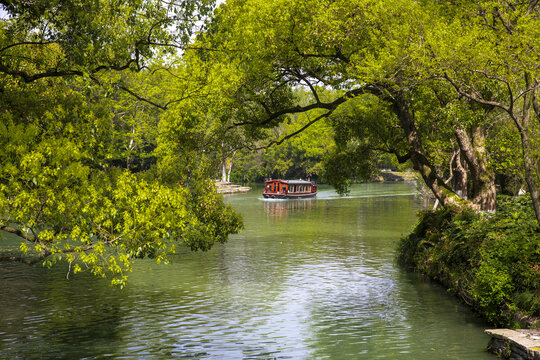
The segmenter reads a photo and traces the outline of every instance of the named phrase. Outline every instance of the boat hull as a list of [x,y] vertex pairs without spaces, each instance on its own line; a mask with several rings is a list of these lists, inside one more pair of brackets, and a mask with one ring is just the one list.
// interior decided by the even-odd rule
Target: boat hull
[[263,193],[263,197],[265,198],[274,199],[293,199],[312,198],[314,197],[318,194],[316,193],[294,194],[285,194],[267,193]]

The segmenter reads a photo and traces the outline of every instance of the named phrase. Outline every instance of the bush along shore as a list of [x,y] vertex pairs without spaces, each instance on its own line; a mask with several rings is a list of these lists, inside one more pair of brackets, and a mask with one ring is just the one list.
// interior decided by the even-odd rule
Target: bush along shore
[[401,264],[412,268],[443,284],[495,326],[515,328],[540,328],[540,231],[531,208],[529,197],[525,196],[515,198],[499,196],[497,213],[491,214],[479,213],[467,208],[447,207],[434,211],[420,211],[418,223],[412,233],[399,241],[398,260]]

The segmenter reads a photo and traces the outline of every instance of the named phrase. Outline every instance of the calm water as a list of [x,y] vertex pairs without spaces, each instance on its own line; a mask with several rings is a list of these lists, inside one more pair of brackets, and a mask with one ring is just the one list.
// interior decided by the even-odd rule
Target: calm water
[[51,271],[19,264],[0,264],[0,358],[13,359],[172,359],[495,359],[484,351],[489,339],[483,332],[486,325],[439,287],[401,269],[394,264],[396,242],[413,227],[421,201],[414,195],[414,184],[372,184],[355,186],[350,197],[341,198],[328,188],[322,188],[317,198],[312,200],[262,200],[258,191],[227,197],[228,201],[245,216],[246,230],[206,253],[182,253],[169,265],[157,265],[151,261],[143,260],[137,263],[125,290],[112,289],[107,282],[84,275],[71,280],[65,280],[66,269],[60,266]]

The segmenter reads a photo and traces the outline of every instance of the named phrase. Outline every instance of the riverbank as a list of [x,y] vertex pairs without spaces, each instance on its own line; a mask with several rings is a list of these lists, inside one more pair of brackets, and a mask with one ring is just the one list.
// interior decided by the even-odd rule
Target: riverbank
[[492,337],[492,338],[488,346],[488,350],[502,358],[518,360],[540,360],[540,330],[520,330],[498,329],[492,329],[485,332]]
[[381,170],[369,180],[375,182],[389,182],[410,181],[416,181],[419,175],[417,172],[411,171],[393,171]]
[[221,194],[243,193],[251,190],[251,187],[244,186],[233,184],[228,182],[224,182],[216,181],[215,184],[217,188],[217,192]]
[[435,211],[425,211],[420,213],[418,222],[413,232],[401,240],[398,251],[399,262],[439,282],[455,294],[492,324],[499,327],[516,328],[540,328],[540,234],[527,197],[511,198],[501,196],[498,200],[498,209],[496,214],[479,214],[470,210],[457,208],[446,208]]

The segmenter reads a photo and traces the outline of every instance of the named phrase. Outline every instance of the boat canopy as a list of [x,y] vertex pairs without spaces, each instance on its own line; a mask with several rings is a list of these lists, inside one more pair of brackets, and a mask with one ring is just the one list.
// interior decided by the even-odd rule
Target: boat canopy
[[291,185],[311,185],[314,183],[310,181],[300,180],[282,180],[276,179],[274,180],[270,180],[266,181],[266,183],[279,182]]

